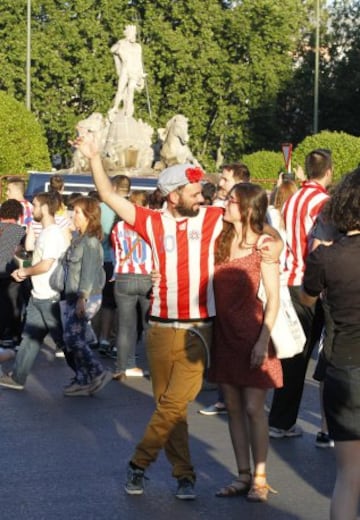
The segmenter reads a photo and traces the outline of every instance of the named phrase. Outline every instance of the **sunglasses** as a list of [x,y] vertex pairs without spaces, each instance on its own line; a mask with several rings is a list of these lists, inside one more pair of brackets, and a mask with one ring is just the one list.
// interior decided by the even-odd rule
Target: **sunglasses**
[[237,199],[231,196],[227,196],[229,197],[226,197],[226,202],[232,204],[238,204],[240,203],[236,200]]

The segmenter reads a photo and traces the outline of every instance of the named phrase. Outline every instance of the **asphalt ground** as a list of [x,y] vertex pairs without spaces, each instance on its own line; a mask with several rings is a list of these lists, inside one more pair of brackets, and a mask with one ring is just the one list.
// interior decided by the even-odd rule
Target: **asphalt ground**
[[[228,498],[215,498],[215,491],[232,480],[236,469],[227,427],[227,416],[204,417],[197,410],[214,402],[217,394],[213,391],[202,391],[195,402],[189,405],[189,424],[192,454],[198,477],[196,488],[198,496],[195,501],[179,501],[174,496],[176,482],[172,479],[170,466],[163,454],[148,470],[145,493],[141,496],[127,496],[123,488],[127,464],[136,443],[140,438],[153,409],[151,382],[145,378],[128,378],[125,383],[112,382],[96,396],[71,398],[62,396],[62,389],[72,375],[63,359],[55,358],[51,344],[44,346],[29,377],[24,391],[0,389],[0,405],[1,413],[0,434],[2,450],[0,481],[0,520],[134,520],[153,519],[160,520],[225,519],[324,520],[329,518],[329,506],[335,475],[334,449],[315,448],[315,437],[320,423],[318,385],[311,377],[313,360],[308,372],[301,411],[298,423],[305,431],[301,438],[271,439],[268,461],[268,481],[279,493],[270,496],[266,504],[248,503],[244,497]],[[146,367],[144,352],[140,347],[140,366]],[[113,361],[106,359],[104,365],[113,369]]]

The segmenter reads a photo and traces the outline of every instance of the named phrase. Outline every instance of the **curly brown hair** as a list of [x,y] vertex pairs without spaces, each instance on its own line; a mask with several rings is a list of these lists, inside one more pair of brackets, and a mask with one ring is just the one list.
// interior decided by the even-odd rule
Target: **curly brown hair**
[[336,186],[326,209],[328,215],[333,223],[341,232],[346,233],[350,231],[360,230],[360,167],[343,176],[341,180]]
[[[248,226],[250,226],[251,230],[258,234],[262,234],[266,218],[266,213],[268,204],[268,200],[266,192],[261,186],[250,183],[239,183],[234,186],[229,194],[237,200],[241,215],[241,221],[243,229],[243,237],[242,244],[244,243]],[[231,244],[235,234],[234,226],[230,223],[224,222],[223,229],[216,242],[215,249],[215,264],[221,263],[229,259]]]

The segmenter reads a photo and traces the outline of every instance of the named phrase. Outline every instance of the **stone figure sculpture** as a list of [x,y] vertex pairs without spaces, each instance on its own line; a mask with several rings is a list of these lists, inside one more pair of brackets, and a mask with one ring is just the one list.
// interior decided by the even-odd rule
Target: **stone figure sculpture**
[[111,51],[114,57],[115,65],[118,76],[118,87],[111,113],[118,111],[121,101],[123,104],[123,111],[125,116],[131,117],[134,112],[134,91],[141,91],[144,87],[144,81],[145,75],[143,67],[141,45],[136,42],[136,25],[127,25],[124,31],[125,38],[121,39],[111,47]]
[[160,152],[160,158],[161,162],[165,167],[177,164],[181,164],[189,162],[195,165],[200,166],[199,162],[194,157],[188,145],[189,138],[188,131],[188,119],[184,116],[180,114],[177,114],[168,121],[165,129],[159,129],[158,134],[163,142]]
[[114,171],[120,168],[132,168],[146,170],[151,169],[154,154],[152,147],[152,140],[153,128],[148,124],[144,122],[140,119],[136,120],[119,112],[115,116],[110,125],[105,144],[102,152],[104,164],[107,171]]
[[[77,130],[80,135],[89,132],[94,133],[102,158],[105,169],[109,173],[130,169],[132,175],[151,174],[168,166],[189,162],[199,167],[200,165],[189,149],[188,119],[183,114],[177,114],[168,121],[165,128],[157,129],[158,142],[152,145],[153,128],[142,120],[133,118],[134,108],[134,94],[136,90],[140,91],[145,87],[141,45],[136,42],[136,25],[127,25],[124,31],[125,37],[111,47],[119,79],[117,92],[114,103],[105,117],[99,113],[94,113],[77,124]],[[73,156],[72,172],[82,173],[89,171],[89,161],[76,149]],[[153,160],[156,151],[156,161]],[[122,103],[122,109],[119,108]]]
[[[76,129],[78,134],[82,135],[88,132],[93,133],[96,137],[96,142],[100,149],[104,147],[108,131],[108,126],[109,122],[105,119],[101,113],[94,112],[87,118],[78,122]],[[73,171],[78,173],[89,172],[90,170],[89,160],[77,149],[76,149],[73,155]]]
[[[110,173],[123,168],[129,168],[148,172],[151,168],[153,162],[154,154],[152,146],[152,138],[153,130],[151,126],[140,119],[136,120],[132,117],[127,117],[121,111],[113,114],[112,121],[107,117],[104,118],[101,113],[93,113],[87,118],[79,122],[76,128],[79,135],[83,135],[88,132],[94,133],[101,154],[106,171]],[[77,173],[89,172],[89,163],[86,157],[77,149],[74,153],[72,170]]]

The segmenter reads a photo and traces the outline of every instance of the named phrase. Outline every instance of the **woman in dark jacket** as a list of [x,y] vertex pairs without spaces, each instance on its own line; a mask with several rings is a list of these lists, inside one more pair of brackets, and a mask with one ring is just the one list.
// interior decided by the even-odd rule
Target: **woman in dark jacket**
[[0,339],[18,344],[21,337],[21,320],[24,301],[22,286],[11,277],[11,274],[17,267],[14,257],[19,246],[23,243],[25,236],[25,228],[21,226],[17,223],[20,218],[23,214],[23,208],[20,202],[14,199],[9,199],[3,203],[0,209],[0,307],[1,311],[0,320]]
[[100,308],[105,277],[103,266],[103,250],[101,245],[102,231],[100,219],[100,209],[98,201],[90,197],[81,196],[73,202],[74,210],[73,221],[77,234],[75,234],[66,256],[66,271],[64,317],[64,330],[65,356],[69,365],[75,372],[75,379],[64,389],[64,396],[84,396],[93,394],[105,386],[112,378],[112,374],[103,368],[100,362],[96,360],[92,351],[86,341],[86,333],[87,325]]
[[330,436],[334,440],[337,471],[336,481],[332,497],[330,519],[335,520],[356,520],[360,495],[360,261],[360,167],[344,177],[336,187],[329,203],[328,212],[331,222],[343,235],[330,246],[321,245],[308,255],[303,282],[303,304],[312,306],[321,293],[329,308],[332,328],[325,327],[326,335],[330,335],[331,349],[325,352],[326,369],[324,383],[324,408]]

